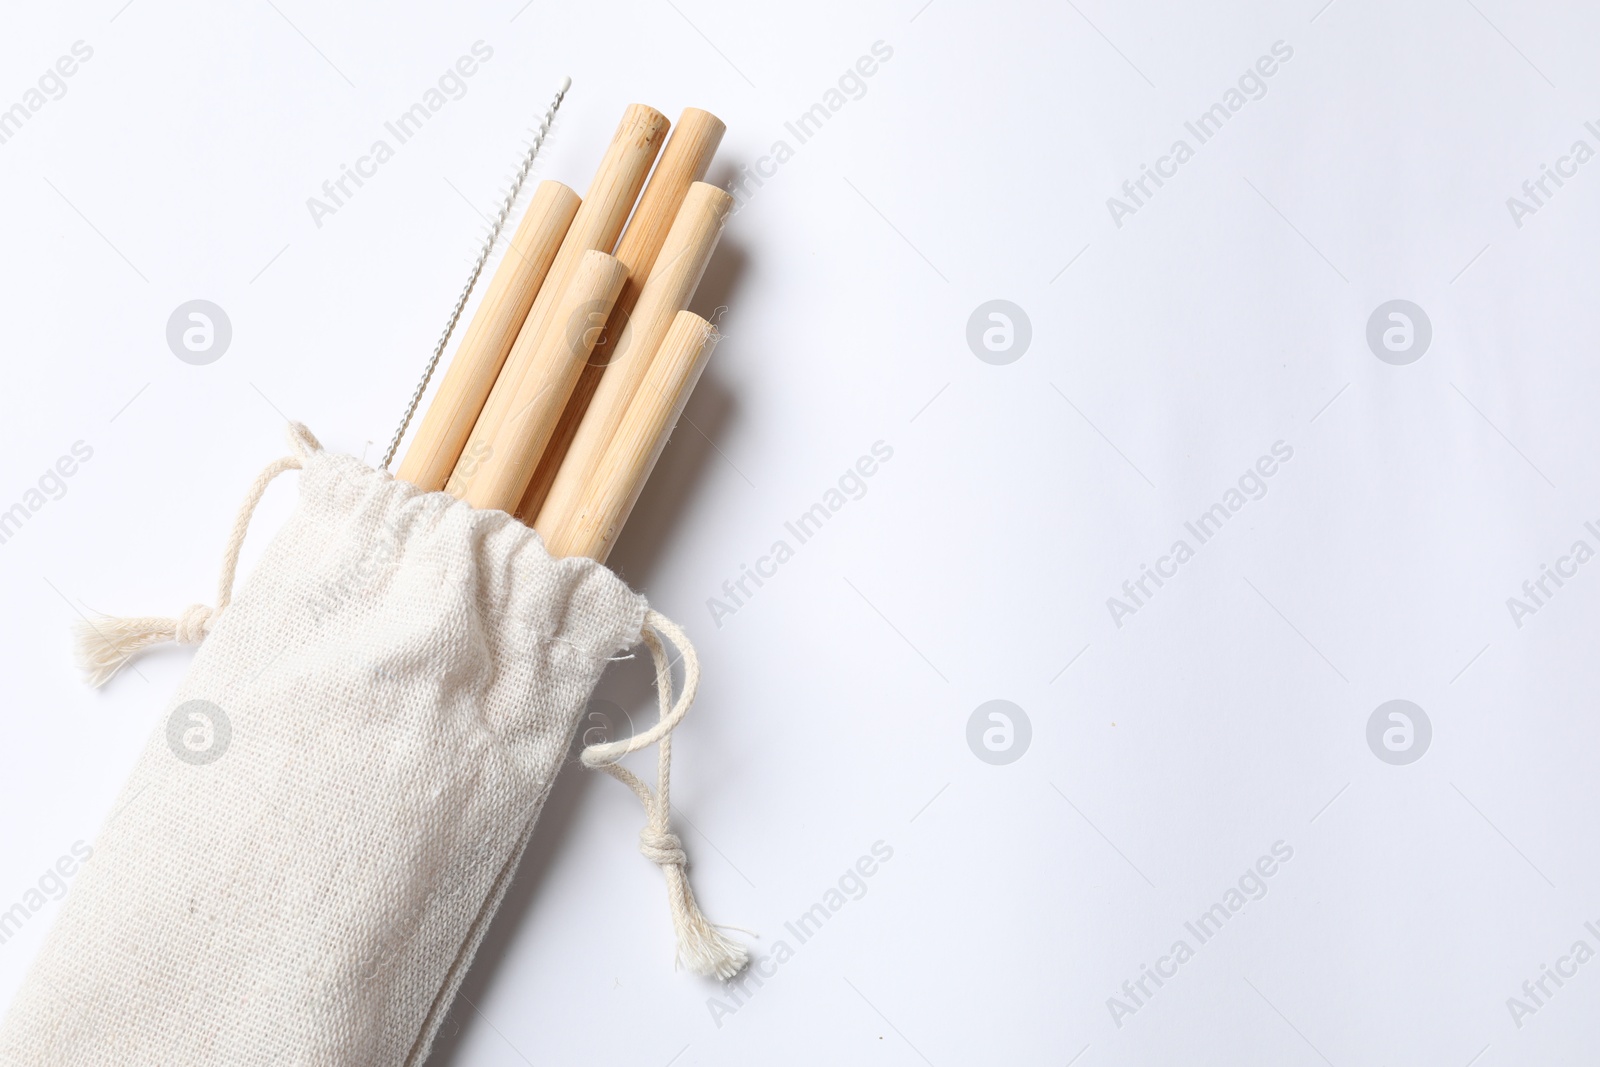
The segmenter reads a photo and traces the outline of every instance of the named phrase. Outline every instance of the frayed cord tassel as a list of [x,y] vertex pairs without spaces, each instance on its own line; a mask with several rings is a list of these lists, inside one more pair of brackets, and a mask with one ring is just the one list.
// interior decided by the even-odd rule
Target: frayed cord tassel
[[[640,832],[640,852],[662,869],[668,888],[669,905],[676,934],[678,963],[697,974],[728,980],[738,974],[749,962],[748,948],[723,934],[700,910],[687,877],[687,857],[681,838],[670,829],[670,794],[671,732],[683,719],[696,694],[699,677],[698,657],[684,630],[653,609],[647,613],[643,637],[656,663],[661,719],[652,729],[624,740],[587,746],[580,755],[583,765],[609,773],[637,794],[647,813],[647,824]],[[624,756],[654,743],[659,745],[658,789],[654,793],[645,782],[616,762]],[[660,637],[664,634],[682,654],[685,672],[683,691],[673,701],[671,666]]]
[[258,475],[240,509],[225,550],[216,606],[190,605],[177,618],[156,616],[119,618],[106,615],[74,623],[76,657],[89,685],[96,688],[104,685],[139,652],[152,645],[169,641],[193,646],[202,642],[230,603],[239,557],[254,512],[270,483],[283,471],[302,468],[305,458],[322,446],[303,424],[290,423],[289,438],[295,454],[275,460]]
[[212,608],[198,604],[189,606],[178,618],[158,617],[122,618],[103,616],[93,620],[84,619],[73,624],[77,659],[90,687],[98,688],[108,681],[139,652],[148,646],[168,641],[192,645],[201,643],[209,631],[214,615]]

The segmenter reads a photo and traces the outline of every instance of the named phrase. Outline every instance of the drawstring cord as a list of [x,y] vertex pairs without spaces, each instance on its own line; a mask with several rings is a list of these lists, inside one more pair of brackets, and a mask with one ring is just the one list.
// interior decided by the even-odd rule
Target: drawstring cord
[[[700,672],[698,656],[685,631],[657,611],[648,610],[641,636],[655,660],[661,715],[654,727],[626,739],[587,746],[580,755],[584,766],[605,771],[631,789],[641,801],[648,818],[639,835],[641,853],[661,868],[667,882],[679,962],[695,973],[729,980],[749,962],[748,950],[708,921],[700,910],[687,877],[687,853],[670,824],[671,733],[683,720],[696,696]],[[168,640],[190,645],[202,642],[231,602],[240,553],[255,510],[271,482],[284,471],[303,468],[306,457],[322,448],[306,426],[293,422],[288,430],[294,454],[276,460],[258,475],[241,507],[225,550],[215,606],[191,605],[176,617],[101,618],[76,624],[79,658],[92,686],[102,686],[143,648]],[[655,791],[617,761],[654,743],[659,747],[658,785]],[[683,654],[684,688],[673,698],[672,667],[662,637]]]
[[[649,609],[642,636],[655,662],[661,714],[656,726],[624,740],[586,746],[580,760],[588,768],[603,770],[630,788],[640,800],[648,818],[640,834],[640,852],[662,869],[668,884],[669,903],[677,938],[678,961],[694,973],[728,980],[748,963],[748,950],[708,921],[700,910],[687,877],[687,856],[680,837],[670,829],[671,734],[684,718],[694,700],[699,682],[699,660],[692,644],[681,628],[658,612]],[[658,786],[654,794],[645,782],[618,763],[621,757],[655,743],[659,752]],[[663,635],[683,655],[684,687],[674,701],[671,665],[662,642]]]
[[74,623],[78,658],[91,686],[100,688],[142,649],[166,641],[192,645],[202,642],[231,601],[240,554],[255,510],[271,482],[286,470],[301,469],[308,454],[322,450],[319,442],[303,424],[290,423],[289,438],[295,454],[275,460],[257,476],[237,516],[225,550],[215,607],[192,603],[176,617],[153,616],[124,618],[105,616]]

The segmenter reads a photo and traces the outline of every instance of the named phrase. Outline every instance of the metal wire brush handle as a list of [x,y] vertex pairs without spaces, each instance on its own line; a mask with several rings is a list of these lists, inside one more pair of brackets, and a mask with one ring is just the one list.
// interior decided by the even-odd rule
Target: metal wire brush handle
[[466,304],[508,219],[571,83],[568,76],[562,82],[513,180],[481,250],[427,364],[423,375],[410,399],[408,406],[379,468],[387,469],[392,462],[403,438],[438,365]]

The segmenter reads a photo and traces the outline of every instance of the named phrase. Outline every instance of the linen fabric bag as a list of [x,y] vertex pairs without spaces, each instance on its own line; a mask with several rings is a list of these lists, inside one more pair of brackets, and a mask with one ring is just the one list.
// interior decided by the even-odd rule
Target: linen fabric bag
[[[667,827],[670,733],[692,701],[698,671],[688,639],[606,568],[590,560],[551,558],[535,533],[505,513],[475,510],[443,493],[426,493],[346,456],[329,454],[298,424],[290,429],[295,451],[257,479],[228,546],[217,608],[191,607],[179,617],[96,621],[80,635],[93,682],[102,682],[137,649],[160,640],[204,643],[103,828],[0,1032],[0,1064],[416,1064],[422,1061],[516,867],[606,661],[643,640],[656,658],[663,719],[643,735],[585,749],[583,763],[610,771],[639,793],[648,813],[641,849],[667,873],[681,961],[697,972],[732,977],[746,953],[703,919],[688,888],[682,844]],[[301,468],[299,505],[231,604],[233,573],[252,510],[273,476]],[[615,763],[622,755],[660,742],[660,795]],[[686,685],[675,701],[662,633],[684,654]]]

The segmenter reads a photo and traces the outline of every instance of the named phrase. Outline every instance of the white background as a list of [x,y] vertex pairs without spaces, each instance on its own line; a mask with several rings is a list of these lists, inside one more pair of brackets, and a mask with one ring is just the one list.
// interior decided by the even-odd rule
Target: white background
[[[1480,0],[982,5],[961,0],[813,4],[782,11],[716,0],[422,5],[100,0],[11,10],[0,43],[0,108],[82,39],[94,55],[0,152],[6,367],[0,399],[0,510],[81,439],[94,456],[0,551],[0,656],[7,692],[0,774],[0,908],[17,901],[76,839],[92,839],[146,735],[160,724],[190,651],[166,648],[93,693],[75,679],[66,630],[80,612],[167,613],[211,597],[227,527],[254,472],[283,451],[283,418],[305,420],[330,448],[380,456],[518,156],[563,73],[575,84],[535,173],[583,188],[626,103],[711,109],[730,126],[711,178],[723,183],[785,139],[795,152],[733,218],[694,308],[719,317],[726,336],[612,563],[700,643],[707,682],[678,743],[674,797],[707,913],[759,932],[764,953],[879,840],[894,857],[740,1007],[713,983],[674,971],[661,876],[635,850],[638,804],[614,782],[565,771],[523,869],[442,1033],[434,1064],[603,1063],[1553,1064],[1591,1059],[1600,1030],[1600,963],[1588,963],[1518,1028],[1506,1003],[1600,919],[1595,753],[1600,564],[1590,564],[1517,627],[1505,602],[1600,519],[1593,360],[1600,163],[1589,163],[1518,227],[1506,202],[1600,119],[1600,17],[1573,4]],[[495,51],[467,87],[320,229],[305,203],[480,39]],[[1280,440],[1294,456],[1139,612],[1116,625],[1105,603]],[[719,628],[706,605],[879,440],[894,450],[867,488]],[[1254,99],[1119,228],[1106,200],[1158,158],[1278,40],[1294,50]],[[1134,1014],[1114,1019],[1107,1000],[1157,958],[1279,840],[1294,857]],[[172,309],[200,297],[226,309],[235,337],[214,365],[180,363],[163,336]],[[1419,704],[1434,728],[1423,759],[1390,766],[1367,747],[1367,718],[1391,698]],[[965,341],[968,316],[997,297],[1026,310],[1033,342],[1015,363],[983,363]],[[1394,298],[1425,309],[1433,342],[1408,366],[1379,361],[1365,340],[1368,316]],[[968,717],[995,698],[1024,709],[1033,735],[1022,759],[991,766],[968,749]],[[880,40],[893,57],[803,146],[785,129]],[[51,903],[0,950],[0,995],[9,1001],[59,904]],[[647,716],[649,679],[636,664],[607,676],[599,695]],[[259,514],[246,565],[294,501],[286,478]]]

